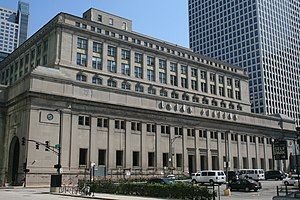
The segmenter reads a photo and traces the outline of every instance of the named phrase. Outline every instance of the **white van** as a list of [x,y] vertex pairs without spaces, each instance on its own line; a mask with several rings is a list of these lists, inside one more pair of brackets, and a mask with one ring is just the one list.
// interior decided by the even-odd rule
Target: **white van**
[[238,170],[239,174],[239,178],[243,179],[244,178],[250,178],[254,180],[263,180],[265,179],[264,170],[262,169],[242,169]]
[[195,173],[192,174],[192,183],[210,183],[212,186],[215,183],[221,184],[226,182],[226,176],[224,172],[225,171],[215,170],[205,170],[207,171],[202,171]]

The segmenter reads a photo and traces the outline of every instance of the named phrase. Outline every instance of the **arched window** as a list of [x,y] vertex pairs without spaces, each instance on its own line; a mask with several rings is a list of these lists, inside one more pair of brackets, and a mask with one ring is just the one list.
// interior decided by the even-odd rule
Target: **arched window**
[[202,104],[208,104],[209,102],[207,98],[203,98],[202,100]]
[[226,104],[223,102],[221,102],[220,105],[221,107],[226,108]]
[[97,76],[93,76],[92,78],[92,82],[93,84],[102,85],[102,78],[101,78]]
[[179,96],[177,92],[173,91],[171,94],[171,98],[178,99],[179,99]]
[[131,88],[131,86],[129,82],[125,81],[123,81],[121,87],[122,89],[126,90],[130,90]]
[[168,96],[168,92],[164,89],[161,89],[160,92],[160,96],[168,97],[166,96]]
[[156,93],[156,89],[151,86],[149,87],[148,88],[148,94],[152,94],[155,95]]
[[184,100],[189,101],[189,96],[185,93],[183,94],[182,95],[182,100]]
[[76,80],[79,81],[86,82],[87,80],[87,76],[83,74],[79,73],[76,75]]
[[140,84],[136,84],[135,89],[136,92],[144,92],[144,87]]
[[214,106],[217,106],[218,104],[216,100],[214,100],[210,103]]
[[234,105],[233,104],[229,104],[229,108],[232,109],[234,109]]
[[107,84],[108,86],[113,87],[117,87],[117,82],[116,81],[112,79],[108,79]]
[[198,98],[195,94],[192,98],[192,101],[198,103],[199,103],[199,96]]

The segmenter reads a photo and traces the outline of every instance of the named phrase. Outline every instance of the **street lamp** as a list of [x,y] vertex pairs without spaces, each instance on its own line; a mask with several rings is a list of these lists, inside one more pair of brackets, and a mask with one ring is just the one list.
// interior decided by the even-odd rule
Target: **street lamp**
[[172,170],[172,174],[173,174],[173,168],[174,170],[173,163],[173,144],[177,138],[181,138],[183,136],[179,135],[176,135],[174,138],[170,139],[169,152],[169,169],[170,169]]

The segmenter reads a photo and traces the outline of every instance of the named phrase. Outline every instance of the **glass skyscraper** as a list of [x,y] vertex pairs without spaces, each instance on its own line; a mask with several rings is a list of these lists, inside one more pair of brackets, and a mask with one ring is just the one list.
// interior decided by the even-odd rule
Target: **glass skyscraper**
[[249,88],[252,113],[271,114],[280,113],[296,120],[297,125],[300,126],[300,27],[300,0],[193,0],[189,0],[189,28],[190,46],[195,52],[222,60],[244,68],[245,72],[249,75]]
[[30,4],[19,1],[18,4],[18,10],[16,11],[1,7],[0,8],[0,62],[9,54],[20,45],[27,39],[28,26],[29,10],[29,5]]

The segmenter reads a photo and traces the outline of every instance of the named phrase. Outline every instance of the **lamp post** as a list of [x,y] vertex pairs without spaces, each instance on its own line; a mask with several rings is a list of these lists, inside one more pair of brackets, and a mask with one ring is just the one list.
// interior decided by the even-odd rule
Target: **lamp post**
[[170,146],[169,151],[169,169],[171,169],[173,174],[173,144],[177,138],[181,138],[181,135],[176,135],[174,138],[170,139],[170,143],[169,148]]

